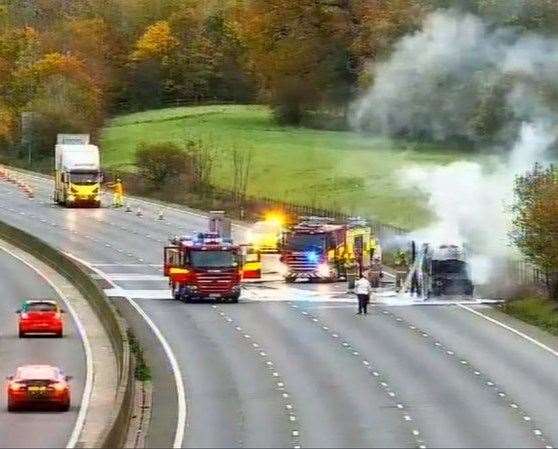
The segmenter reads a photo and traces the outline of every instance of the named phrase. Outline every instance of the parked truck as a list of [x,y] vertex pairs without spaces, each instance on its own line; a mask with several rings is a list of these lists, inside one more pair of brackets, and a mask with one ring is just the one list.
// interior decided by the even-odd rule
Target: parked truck
[[99,147],[90,144],[90,135],[58,134],[55,150],[55,175],[54,202],[67,207],[78,207],[82,206],[101,207],[101,184],[102,178],[101,173]]

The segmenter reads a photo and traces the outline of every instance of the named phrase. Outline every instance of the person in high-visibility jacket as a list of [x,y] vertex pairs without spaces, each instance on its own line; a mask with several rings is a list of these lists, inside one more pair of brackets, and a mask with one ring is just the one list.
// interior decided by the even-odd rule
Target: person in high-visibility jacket
[[124,193],[123,184],[120,178],[116,178],[115,182],[109,185],[109,186],[113,188],[113,206],[116,207],[123,207],[124,205]]

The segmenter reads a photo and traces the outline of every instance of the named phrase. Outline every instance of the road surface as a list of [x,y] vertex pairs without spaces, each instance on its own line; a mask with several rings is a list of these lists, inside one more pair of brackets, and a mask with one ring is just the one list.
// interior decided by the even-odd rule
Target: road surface
[[[558,357],[522,337],[457,306],[373,307],[370,316],[354,316],[354,305],[338,300],[327,285],[311,288],[279,283],[265,286],[250,286],[244,301],[235,305],[185,305],[168,299],[167,285],[161,275],[162,248],[169,236],[206,228],[204,216],[173,209],[164,209],[165,220],[157,220],[159,206],[134,202],[132,214],[121,210],[63,209],[50,205],[50,181],[33,179],[38,195],[33,201],[15,193],[12,185],[0,184],[0,218],[39,236],[55,246],[87,262],[111,295],[133,301],[144,316],[133,321],[135,329],[149,320],[167,349],[168,366],[154,367],[155,373],[173,370],[180,382],[154,394],[153,417],[148,440],[151,446],[213,447],[217,446],[256,447],[551,447],[558,442],[558,424],[555,418],[558,402]],[[181,382],[185,389],[186,411],[180,405]]]
[[0,289],[2,293],[0,305],[0,375],[2,379],[13,374],[18,366],[29,364],[49,364],[61,367],[66,373],[74,377],[71,382],[72,392],[72,403],[70,411],[65,413],[49,412],[25,412],[7,413],[6,385],[3,381],[0,395],[0,447],[45,448],[66,446],[73,432],[77,417],[84,387],[86,372],[85,354],[76,326],[69,313],[65,314],[65,335],[62,339],[38,337],[18,338],[17,329],[17,317],[15,313],[25,299],[42,298],[57,299],[64,310],[68,310],[50,285],[32,269],[4,251],[0,249]]

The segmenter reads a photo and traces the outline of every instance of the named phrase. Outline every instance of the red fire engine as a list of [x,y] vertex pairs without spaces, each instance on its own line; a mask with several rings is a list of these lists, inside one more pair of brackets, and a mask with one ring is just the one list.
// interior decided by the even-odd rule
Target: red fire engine
[[337,281],[346,277],[346,264],[351,261],[357,264],[361,272],[370,268],[370,257],[374,242],[371,234],[371,230],[364,220],[358,219],[351,219],[344,223],[336,223],[331,219],[319,217],[302,217],[301,221],[283,234],[281,260],[285,266],[285,280],[290,283],[298,279],[310,280]]
[[164,275],[168,277],[174,299],[186,302],[198,300],[227,300],[233,302],[238,302],[241,292],[242,264],[242,250],[240,246],[233,244],[231,240],[221,238],[218,233],[201,233],[191,237],[182,237],[171,240],[172,245],[164,248]]

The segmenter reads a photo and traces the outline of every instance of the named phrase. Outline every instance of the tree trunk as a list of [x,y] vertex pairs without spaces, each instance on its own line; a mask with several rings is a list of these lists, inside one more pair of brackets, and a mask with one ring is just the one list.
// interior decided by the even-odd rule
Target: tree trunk
[[558,301],[558,271],[556,272],[550,273],[549,278],[549,289],[550,297],[555,300]]

